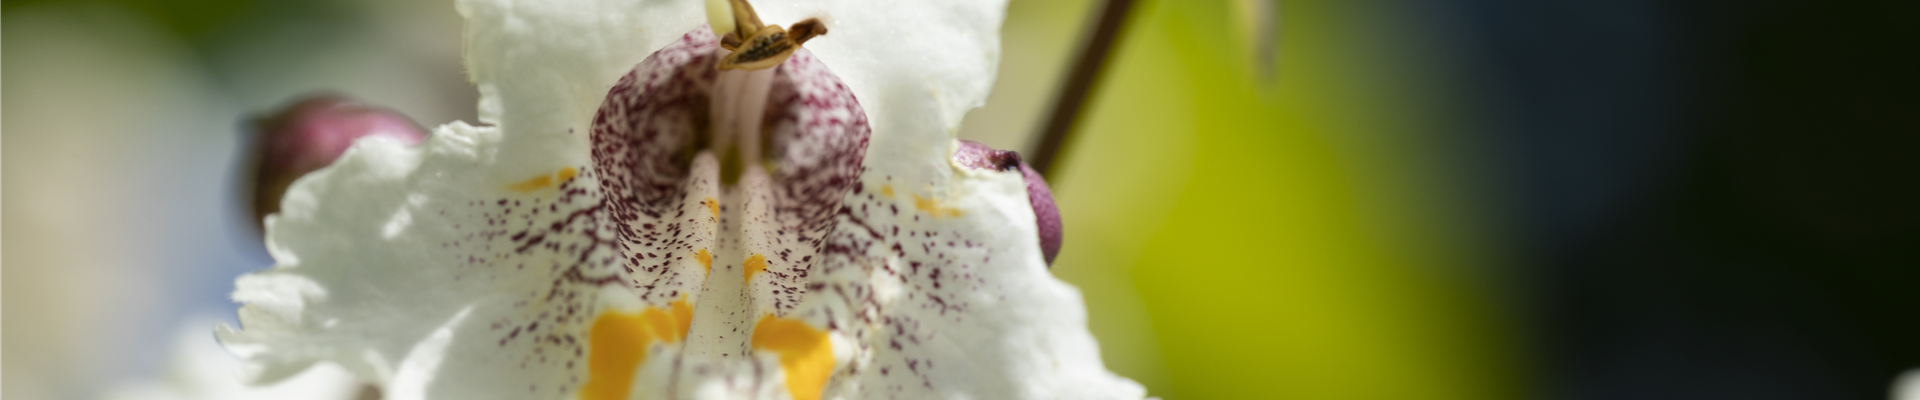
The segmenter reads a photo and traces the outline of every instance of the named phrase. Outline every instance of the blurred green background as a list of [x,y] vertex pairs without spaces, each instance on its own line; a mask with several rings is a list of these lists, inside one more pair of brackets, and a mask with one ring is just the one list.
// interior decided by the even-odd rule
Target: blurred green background
[[[1066,243],[1053,272],[1082,289],[1108,367],[1168,399],[1883,398],[1895,372],[1920,365],[1919,240],[1915,63],[1920,13],[1912,2],[1338,1],[1159,1],[1139,3],[1052,180],[1066,224]],[[449,1],[41,0],[4,2],[4,126],[4,361],[4,398],[91,398],[116,382],[157,374],[175,326],[190,315],[232,319],[231,278],[269,264],[236,199],[242,119],[312,90],[333,90],[401,111],[428,126],[474,118],[475,94],[460,71],[460,21]],[[1004,28],[1001,72],[988,105],[968,116],[959,136],[1010,149],[1028,149],[1097,2],[1012,0]]]
[[[1285,2],[1277,50],[1279,72],[1255,70],[1254,39],[1240,35],[1234,2],[1151,2],[1141,5],[1084,125],[1070,146],[1053,181],[1069,235],[1054,271],[1086,292],[1093,327],[1112,369],[1147,384],[1153,394],[1169,398],[1484,399],[1517,397],[1521,380],[1513,344],[1487,278],[1473,266],[1486,264],[1470,225],[1445,224],[1472,211],[1460,206],[1464,188],[1439,183],[1460,181],[1452,171],[1415,169],[1439,156],[1416,146],[1418,138],[1450,130],[1447,105],[1432,102],[1438,55],[1418,54],[1418,29],[1343,2]],[[1027,34],[1070,37],[1082,28],[1054,17],[1086,15],[1083,4],[1025,2],[1010,7],[1006,75],[1018,75],[1016,37]],[[1041,71],[1061,71],[1068,45],[1034,52],[1056,60]],[[980,119],[1002,106],[995,97]],[[998,90],[1020,84],[1004,77]]]

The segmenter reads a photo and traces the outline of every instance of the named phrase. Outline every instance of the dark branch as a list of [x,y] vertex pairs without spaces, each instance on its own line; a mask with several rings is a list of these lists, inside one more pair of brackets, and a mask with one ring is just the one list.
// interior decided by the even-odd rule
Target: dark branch
[[1071,134],[1082,118],[1086,102],[1106,68],[1114,46],[1118,43],[1135,0],[1105,0],[1091,30],[1087,32],[1064,83],[1057,94],[1047,121],[1040,134],[1037,146],[1027,158],[1031,167],[1045,177],[1052,178],[1054,164],[1063,150]]

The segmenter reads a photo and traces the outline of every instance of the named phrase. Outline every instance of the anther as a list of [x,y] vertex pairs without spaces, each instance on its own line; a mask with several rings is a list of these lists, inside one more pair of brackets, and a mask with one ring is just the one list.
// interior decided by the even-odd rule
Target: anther
[[[776,25],[764,25],[750,4],[744,0],[729,0],[729,12],[733,29],[724,33],[720,27],[715,27],[716,34],[720,35],[721,47],[732,52],[721,60],[715,67],[722,70],[757,70],[770,68],[785,62],[804,42],[827,33],[826,25],[817,19],[811,18],[792,24],[789,30]],[[716,10],[710,10],[710,21],[721,21]]]

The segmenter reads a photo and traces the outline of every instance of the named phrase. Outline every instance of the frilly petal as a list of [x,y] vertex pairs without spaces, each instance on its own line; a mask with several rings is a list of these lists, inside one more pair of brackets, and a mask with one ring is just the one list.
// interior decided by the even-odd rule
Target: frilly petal
[[508,178],[510,171],[530,169],[528,164],[506,162],[498,157],[508,140],[498,129],[456,123],[440,127],[418,148],[379,138],[360,141],[333,165],[302,178],[288,191],[280,213],[268,218],[268,248],[278,263],[271,269],[240,277],[235,294],[244,331],[223,326],[215,332],[228,349],[251,362],[254,381],[271,382],[302,370],[318,360],[332,361],[387,389],[389,398],[486,398],[511,393],[534,397],[557,397],[573,388],[583,367],[576,352],[587,328],[585,309],[607,306],[595,285],[579,277],[603,275],[618,251],[612,248],[610,227],[590,212],[601,202],[591,172],[545,161],[546,173]]
[[826,21],[830,33],[804,45],[842,77],[865,107],[874,129],[865,164],[872,171],[880,171],[906,182],[930,182],[944,179],[952,173],[944,164],[964,113],[984,104],[996,73],[1000,55],[999,32],[1006,8],[1005,0],[877,1],[869,0],[825,0],[821,1],[760,1],[753,4],[766,23],[786,24],[812,17]]
[[192,318],[177,331],[163,375],[159,378],[122,383],[108,390],[102,398],[109,400],[331,400],[354,398],[365,388],[351,373],[336,366],[321,364],[273,385],[263,386],[247,386],[234,379],[234,374],[242,366],[241,362],[206,335],[206,327],[215,325],[213,318]]

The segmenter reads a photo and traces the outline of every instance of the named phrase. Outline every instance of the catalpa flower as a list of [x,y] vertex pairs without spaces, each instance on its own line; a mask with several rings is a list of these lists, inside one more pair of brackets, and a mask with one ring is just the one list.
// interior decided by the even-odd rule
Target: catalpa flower
[[1142,397],[1143,388],[1104,369],[1077,291],[1051,276],[1045,262],[1059,242],[1058,220],[1040,182],[1013,155],[953,139],[961,115],[984,101],[994,72],[1004,2],[965,0],[918,2],[847,0],[807,2],[567,1],[462,0],[468,72],[482,94],[479,126],[458,122],[438,127],[417,147],[384,138],[361,140],[331,165],[296,181],[265,225],[275,267],[237,280],[242,329],[223,327],[216,333],[229,350],[249,360],[254,381],[273,382],[320,362],[338,363],[397,399],[547,398],[552,399],[705,398],[799,399],[922,398],[1038,399]]

